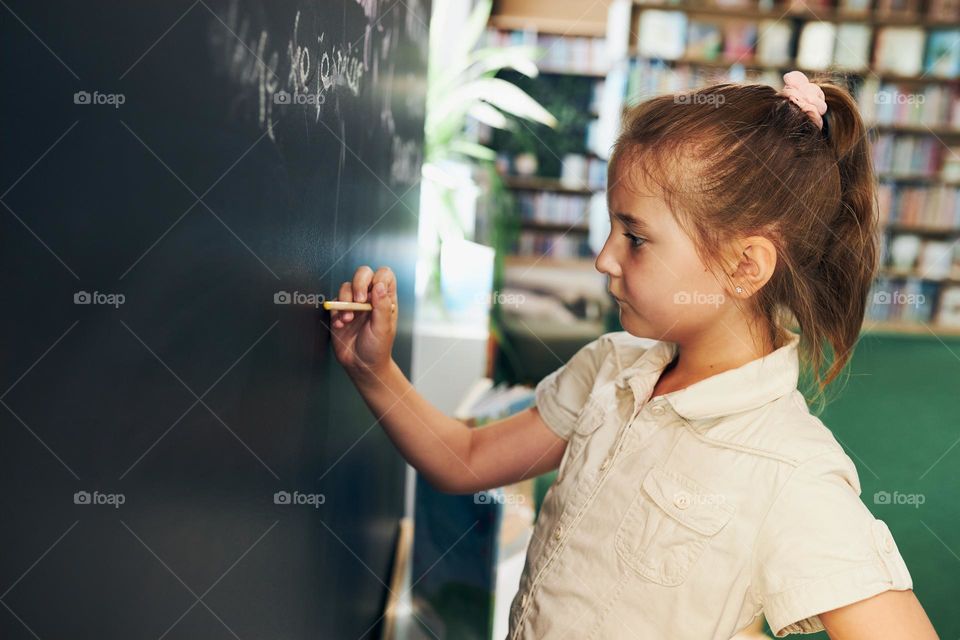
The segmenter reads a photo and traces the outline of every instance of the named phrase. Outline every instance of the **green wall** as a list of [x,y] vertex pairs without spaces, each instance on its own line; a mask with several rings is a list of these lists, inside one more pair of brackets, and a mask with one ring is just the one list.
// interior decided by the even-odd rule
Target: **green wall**
[[[857,466],[862,488],[861,497],[873,514],[887,522],[912,575],[915,592],[942,638],[960,638],[960,454],[960,337],[866,333],[861,339],[834,399],[819,416],[834,433]],[[914,504],[875,503],[875,494],[881,491],[910,497]],[[809,637],[827,639],[826,633]]]

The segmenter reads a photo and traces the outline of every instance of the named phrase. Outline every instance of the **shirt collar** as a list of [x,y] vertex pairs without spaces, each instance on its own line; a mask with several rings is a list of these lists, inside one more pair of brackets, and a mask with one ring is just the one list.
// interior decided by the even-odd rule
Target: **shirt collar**
[[[682,389],[662,395],[679,416],[692,420],[715,418],[760,407],[795,390],[799,379],[798,334],[791,331],[785,331],[788,339],[785,345],[762,357],[755,359],[739,367],[716,374]],[[657,341],[631,365],[621,370],[617,377],[618,387],[632,387],[638,403],[645,403],[664,368],[673,360],[678,350],[677,342]]]

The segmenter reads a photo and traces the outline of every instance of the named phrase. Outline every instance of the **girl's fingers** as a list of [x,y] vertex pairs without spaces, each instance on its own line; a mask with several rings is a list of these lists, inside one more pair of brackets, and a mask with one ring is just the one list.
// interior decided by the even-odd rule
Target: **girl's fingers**
[[392,270],[388,267],[380,267],[373,276],[372,281],[372,285],[382,281],[388,290],[395,280]]
[[[353,302],[352,283],[350,282],[342,282],[337,299],[340,301],[349,302]],[[344,311],[341,316],[338,312],[338,315],[344,324],[345,324],[351,321],[354,314],[350,311]]]
[[[342,283],[339,290],[337,300],[347,302],[374,302],[373,287],[380,283],[384,285],[385,295],[391,299],[394,312],[396,308],[396,279],[390,267],[380,267],[375,273],[368,265],[363,265],[356,270],[352,281]],[[340,328],[351,322],[355,318],[355,313],[351,311],[333,311],[332,318],[335,327]]]
[[369,302],[368,290],[372,279],[374,275],[373,271],[368,265],[364,265],[356,269],[353,280],[353,300],[360,302]]
[[393,321],[395,317],[395,306],[390,295],[390,283],[393,277],[389,269],[381,268],[375,276],[372,291],[372,300],[373,308],[371,321],[374,332],[380,335],[390,335],[393,330]]
[[389,267],[380,267],[374,276],[372,283],[374,287],[378,283],[383,283],[385,290],[385,295],[389,297],[394,304],[394,309],[396,305],[396,279],[394,274]]

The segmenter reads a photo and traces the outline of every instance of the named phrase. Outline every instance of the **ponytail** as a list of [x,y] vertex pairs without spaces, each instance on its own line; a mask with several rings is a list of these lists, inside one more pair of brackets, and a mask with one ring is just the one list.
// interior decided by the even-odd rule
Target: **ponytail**
[[[875,177],[867,132],[854,100],[848,91],[830,82],[819,83],[824,93],[827,106],[827,133],[825,137],[839,178],[839,199],[833,215],[824,220],[830,231],[817,266],[818,277],[812,277],[814,299],[811,305],[796,303],[790,305],[807,345],[804,351],[816,376],[817,387],[816,398],[821,399],[825,387],[837,378],[850,359],[861,330],[870,292],[878,267],[878,215]],[[827,359],[824,341],[833,349],[832,362],[824,375],[819,374]]]

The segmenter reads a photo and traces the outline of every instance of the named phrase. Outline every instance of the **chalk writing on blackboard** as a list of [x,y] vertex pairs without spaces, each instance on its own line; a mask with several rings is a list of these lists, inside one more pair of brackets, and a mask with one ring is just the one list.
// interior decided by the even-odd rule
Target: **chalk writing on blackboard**
[[216,68],[240,88],[230,110],[241,117],[254,116],[258,125],[272,141],[277,142],[277,123],[293,109],[317,123],[323,118],[331,133],[341,131],[341,144],[346,142],[334,108],[334,95],[339,100],[357,98],[368,84],[378,87],[376,96],[380,117],[368,133],[378,130],[391,141],[390,181],[412,185],[418,180],[422,158],[421,138],[406,139],[397,132],[393,114],[394,99],[403,99],[402,108],[415,117],[423,117],[422,80],[408,73],[396,74],[396,48],[405,36],[416,45],[415,53],[425,61],[428,34],[421,1],[411,0],[402,17],[393,4],[381,16],[379,0],[356,0],[365,18],[355,33],[332,36],[342,24],[332,24],[312,9],[297,10],[282,37],[264,27],[263,8],[257,1],[230,0],[225,13],[210,24],[209,41]]
[[[221,70],[241,86],[255,89],[257,123],[276,142],[274,126],[279,111],[288,107],[306,109],[317,122],[323,116],[325,107],[331,102],[327,95],[338,90],[354,97],[360,94],[365,76],[370,70],[369,58],[375,35],[384,28],[370,12],[378,9],[376,0],[368,0],[360,3],[368,19],[363,32],[353,42],[347,37],[343,42],[336,42],[321,29],[322,21],[314,16],[308,29],[304,29],[302,12],[298,10],[291,25],[290,38],[280,47],[273,42],[266,28],[258,28],[251,16],[243,14],[238,0],[231,1],[224,16],[212,23],[209,37],[215,60]],[[396,39],[382,38],[381,43],[389,48],[395,46]],[[250,96],[239,96],[239,100],[247,101]]]

